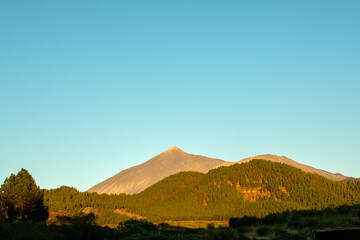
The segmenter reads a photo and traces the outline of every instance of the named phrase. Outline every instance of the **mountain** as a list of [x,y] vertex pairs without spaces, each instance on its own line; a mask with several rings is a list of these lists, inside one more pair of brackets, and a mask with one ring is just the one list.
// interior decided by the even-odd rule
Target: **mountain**
[[349,178],[340,174],[339,173],[335,174],[319,169],[314,168],[303,164],[301,164],[291,159],[284,156],[280,156],[268,154],[264,154],[266,155],[259,155],[252,157],[243,159],[235,163],[229,162],[222,163],[220,166],[230,166],[230,165],[238,163],[239,164],[248,162],[254,159],[259,159],[268,160],[273,162],[284,163],[289,165],[300,169],[306,172],[313,173],[320,175],[334,181],[345,181]]
[[[305,172],[288,164],[264,160],[255,159],[244,163],[214,168],[206,173],[190,171],[182,171],[167,177],[153,184],[137,194],[128,195],[124,194],[112,194],[82,193],[73,188],[65,187],[45,191],[44,203],[51,211],[77,213],[89,210],[99,210],[101,219],[111,219],[112,223],[124,220],[125,213],[131,216],[141,216],[152,221],[160,222],[167,220],[227,220],[231,217],[253,216],[261,217],[276,213],[296,210],[317,210],[344,205],[360,205],[360,181],[333,181],[317,174]],[[317,214],[316,211],[312,211],[311,214]],[[294,224],[298,224],[294,218]]]
[[86,191],[91,192],[114,194],[122,193],[133,194],[138,193],[157,182],[169,176],[179,172],[190,171],[205,173],[226,161],[218,159],[210,158],[204,156],[189,154],[174,146],[162,153],[156,156],[142,164],[132,167],[122,171],[110,178],[92,187]]
[[216,220],[225,220],[231,217],[253,216],[262,217],[272,213],[278,213],[286,211],[299,210],[322,209],[332,206],[339,206],[344,204],[351,205],[360,203],[360,198],[358,194],[360,190],[360,183],[333,181],[319,175],[305,172],[297,168],[286,164],[257,159],[240,164],[234,164],[230,166],[216,168],[205,174],[190,172],[181,172],[168,177],[151,186],[140,193],[129,197],[124,204],[131,211],[148,217],[157,220],[171,219],[176,220],[199,219]]
[[246,163],[254,159],[259,159],[268,160],[273,162],[284,163],[310,173],[314,173],[335,181],[348,181],[347,177],[340,174],[334,174],[299,163],[287,157],[267,154],[263,155],[259,155],[252,157],[243,159],[237,162],[228,162],[221,160],[198,155],[189,154],[174,146],[144,163],[124,170],[104,181],[92,187],[86,191],[91,192],[113,194],[117,194],[121,193],[132,194],[138,193],[155,183],[173,174],[184,171],[192,171],[201,173],[205,173],[212,169],[223,166],[230,166],[236,164]]

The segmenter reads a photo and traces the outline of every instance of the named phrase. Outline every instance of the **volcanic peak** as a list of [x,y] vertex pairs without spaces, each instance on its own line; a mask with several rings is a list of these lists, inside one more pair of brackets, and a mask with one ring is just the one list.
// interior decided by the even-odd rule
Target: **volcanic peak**
[[173,146],[171,147],[164,152],[164,153],[175,152],[185,152],[179,148],[175,146]]

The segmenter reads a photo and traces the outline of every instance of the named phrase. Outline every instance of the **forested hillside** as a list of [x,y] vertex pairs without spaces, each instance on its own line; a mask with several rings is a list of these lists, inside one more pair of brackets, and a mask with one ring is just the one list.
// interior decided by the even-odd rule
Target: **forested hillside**
[[93,213],[97,218],[97,223],[101,225],[117,224],[121,221],[129,219],[126,215],[116,213],[116,209],[123,209],[124,206],[121,204],[129,197],[124,194],[113,195],[92,193],[84,192],[80,192],[74,188],[70,187],[63,186],[56,189],[44,190],[44,201],[45,205],[50,209],[50,213],[56,212],[58,214],[62,214],[77,215],[83,213]]
[[188,187],[200,180],[204,175],[203,173],[193,172],[181,172],[168,177],[161,181],[146,189],[139,194],[129,196],[124,204],[132,211],[138,213],[142,215],[148,215],[149,211],[150,211],[161,202],[173,195],[178,193],[179,191]]
[[[289,210],[312,209],[323,209],[333,205],[352,204],[359,203],[359,184],[335,182],[315,174],[307,173],[288,165],[261,160],[254,160],[248,163],[215,169],[204,175],[197,181],[185,188],[177,189],[176,194],[170,194],[150,207],[142,206],[142,210],[145,215],[163,219],[219,219],[224,220],[234,216],[244,216],[244,215],[261,217],[270,214]],[[133,211],[138,211],[138,207],[132,204],[132,199],[145,202],[150,197],[147,192],[157,192],[168,184],[166,179],[151,187],[137,196],[130,197],[127,201],[128,207]]]
[[151,220],[158,221],[173,219],[178,220],[194,220],[198,219],[213,220],[227,220],[231,217],[253,216],[261,217],[274,213],[279,213],[291,210],[322,209],[334,206],[360,204],[360,182],[336,182],[315,174],[307,173],[289,165],[260,160],[253,160],[247,163],[218,168],[210,171],[206,174],[191,172],[184,172],[173,175],[155,184],[138,194],[134,195],[111,195],[79,192],[75,189],[66,187],[45,191],[45,203],[52,210],[75,213],[89,207],[93,210],[97,209],[98,216],[105,214],[112,215],[112,221],[118,221],[115,209],[123,209],[123,212],[129,212],[139,214]]

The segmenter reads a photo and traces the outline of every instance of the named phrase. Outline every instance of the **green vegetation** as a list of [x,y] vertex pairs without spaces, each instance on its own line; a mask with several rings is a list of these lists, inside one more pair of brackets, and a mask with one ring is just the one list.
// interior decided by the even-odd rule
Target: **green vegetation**
[[125,207],[121,204],[129,197],[124,194],[112,195],[92,193],[84,192],[80,192],[74,188],[70,187],[63,186],[57,189],[45,190],[45,195],[44,197],[45,203],[49,208],[50,210],[59,211],[63,211],[68,212],[72,214],[78,213],[80,209],[89,208],[112,209],[116,209]]
[[[335,182],[314,174],[306,173],[296,168],[287,165],[261,160],[254,160],[248,163],[214,169],[205,174],[193,172],[184,172],[173,175],[157,183],[137,195],[112,195],[81,192],[73,188],[64,186],[57,189],[41,190],[27,171],[23,169],[16,175],[12,174],[0,188],[0,239],[141,239],[192,239],[197,240],[228,239],[306,239],[311,236],[314,229],[349,227],[360,227],[360,181]],[[47,210],[51,213],[45,225],[44,221],[48,215]],[[224,221],[229,221],[229,227],[224,226]]]
[[[204,175],[204,174],[196,172],[181,172],[176,174],[172,175],[153,185],[145,190],[139,194],[134,195],[130,196],[124,204],[129,208],[129,210],[145,216],[155,207],[161,202],[173,195],[177,195],[179,191],[185,189],[200,180]],[[162,214],[160,213],[157,217],[155,213],[153,218],[161,219]]]
[[331,207],[323,210],[304,210],[280,213],[281,214],[272,214],[262,218],[251,217],[235,218],[230,218],[229,223],[229,227],[235,229],[240,233],[243,233],[243,235],[250,238],[259,236],[266,237],[266,239],[307,239],[312,236],[312,232],[319,229],[338,228],[349,228],[360,227],[360,217],[356,215],[360,210],[360,206],[358,205],[348,206],[344,205],[335,208]]
[[360,205],[343,206],[321,210],[295,211],[269,215],[263,218],[250,217],[236,218],[229,219],[229,227],[215,227],[212,223],[205,228],[192,229],[172,226],[166,223],[155,224],[143,219],[139,220],[131,219],[118,224],[115,228],[101,227],[96,224],[96,217],[92,214],[81,214],[71,217],[58,217],[57,224],[46,225],[37,223],[20,221],[0,224],[0,239],[9,240],[27,239],[28,240],[52,240],[83,239],[98,240],[102,239],[143,240],[220,240],[244,239],[242,240],[269,239],[275,240],[292,239],[304,240],[312,238],[314,229],[324,229],[330,227],[343,228],[360,227]]
[[307,173],[289,165],[260,160],[254,160],[247,163],[214,169],[205,174],[193,172],[182,172],[171,176],[155,184],[138,194],[134,195],[112,195],[80,192],[73,188],[65,187],[45,191],[45,205],[52,211],[66,213],[73,215],[83,211],[89,211],[97,215],[97,224],[114,226],[138,214],[153,222],[171,221],[210,220],[226,221],[232,217],[254,216],[258,218],[273,214],[297,210],[320,210],[331,207],[360,204],[360,182],[335,182],[315,174]]
[[21,169],[17,174],[13,174],[8,178],[6,178],[0,189],[0,221],[6,222],[10,221],[21,220],[28,220],[44,222],[47,219],[48,215],[47,209],[45,207],[43,201],[43,192],[36,184],[34,180],[27,170]]
[[116,209],[123,209],[124,207],[123,203],[129,196],[124,194],[114,195],[100,194],[94,193],[80,192],[74,188],[63,186],[57,189],[45,190],[44,192],[45,194],[44,199],[45,205],[49,208],[50,212],[50,216],[55,213],[61,213],[69,215],[74,216],[83,212],[92,213],[97,216],[96,221],[97,225],[105,225],[116,226],[120,222],[130,219],[128,216],[116,213]]
[[[261,160],[254,160],[248,163],[214,169],[201,176],[195,181],[190,181],[182,188],[178,188],[170,194],[164,193],[161,198],[149,205],[145,204],[139,204],[147,202],[151,199],[155,198],[155,194],[148,194],[160,192],[169,185],[169,178],[155,184],[137,195],[131,196],[125,201],[126,207],[132,211],[139,212],[153,220],[227,220],[231,217],[253,216],[262,217],[271,214],[294,210],[322,209],[332,206],[360,204],[360,197],[358,193],[360,189],[360,183],[345,183],[332,181],[318,175],[304,172],[288,165]],[[133,204],[134,198],[138,204]],[[187,177],[186,174],[180,176]]]

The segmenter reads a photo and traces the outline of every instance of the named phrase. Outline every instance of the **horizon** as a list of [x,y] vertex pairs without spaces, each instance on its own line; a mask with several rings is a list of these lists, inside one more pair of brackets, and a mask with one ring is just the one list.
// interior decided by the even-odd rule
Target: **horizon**
[[333,173],[339,173],[349,177],[360,177],[359,147],[360,143],[360,30],[359,1],[276,2],[200,1],[166,2],[161,0],[152,2],[122,2],[70,1],[54,2],[34,1],[0,2],[0,9],[0,113],[0,181],[23,168],[27,169],[41,188],[57,188],[64,185],[83,191],[127,168],[139,165],[174,145],[186,152],[233,162],[258,155],[269,154],[287,157],[297,162]]
[[[114,174],[115,175],[125,170],[142,164],[154,158],[159,155],[172,151],[177,150],[183,152],[187,154],[194,155],[204,156],[204,155],[202,155],[194,153],[190,153],[186,151],[185,151],[177,146],[171,146],[171,147],[160,153],[143,162],[125,169],[120,170],[119,172]],[[223,159],[218,159],[221,160],[225,162],[223,163],[237,163],[248,158],[254,158],[252,157],[271,155],[269,156],[283,157],[287,158],[287,156],[278,155],[270,154],[258,154],[258,155],[246,157],[247,158],[243,158],[238,161],[228,161]],[[89,189],[81,190],[80,190],[73,186],[63,185],[56,187],[57,188],[65,186],[68,187],[72,187],[76,189],[81,192],[85,192],[96,185],[103,182],[104,181],[114,176],[109,176],[109,177],[97,183],[93,186],[92,185]],[[327,169],[318,169],[333,174],[339,174],[343,176],[344,176],[343,174],[336,172],[329,172],[325,170]],[[230,167],[232,165],[223,165],[226,167]],[[45,189],[56,189],[54,188],[42,188]],[[213,157],[209,156],[205,156],[206,157],[212,158]],[[301,163],[296,161],[294,162],[298,163],[303,164]],[[15,174],[18,172],[15,172],[11,174]],[[294,160],[290,158],[289,158],[287,159]],[[213,159],[217,159],[219,158],[213,158]],[[345,176],[347,177],[352,177],[350,176]],[[268,161],[272,161],[270,160],[265,160]],[[248,162],[243,162],[246,163]],[[314,166],[309,166],[312,167]]]

